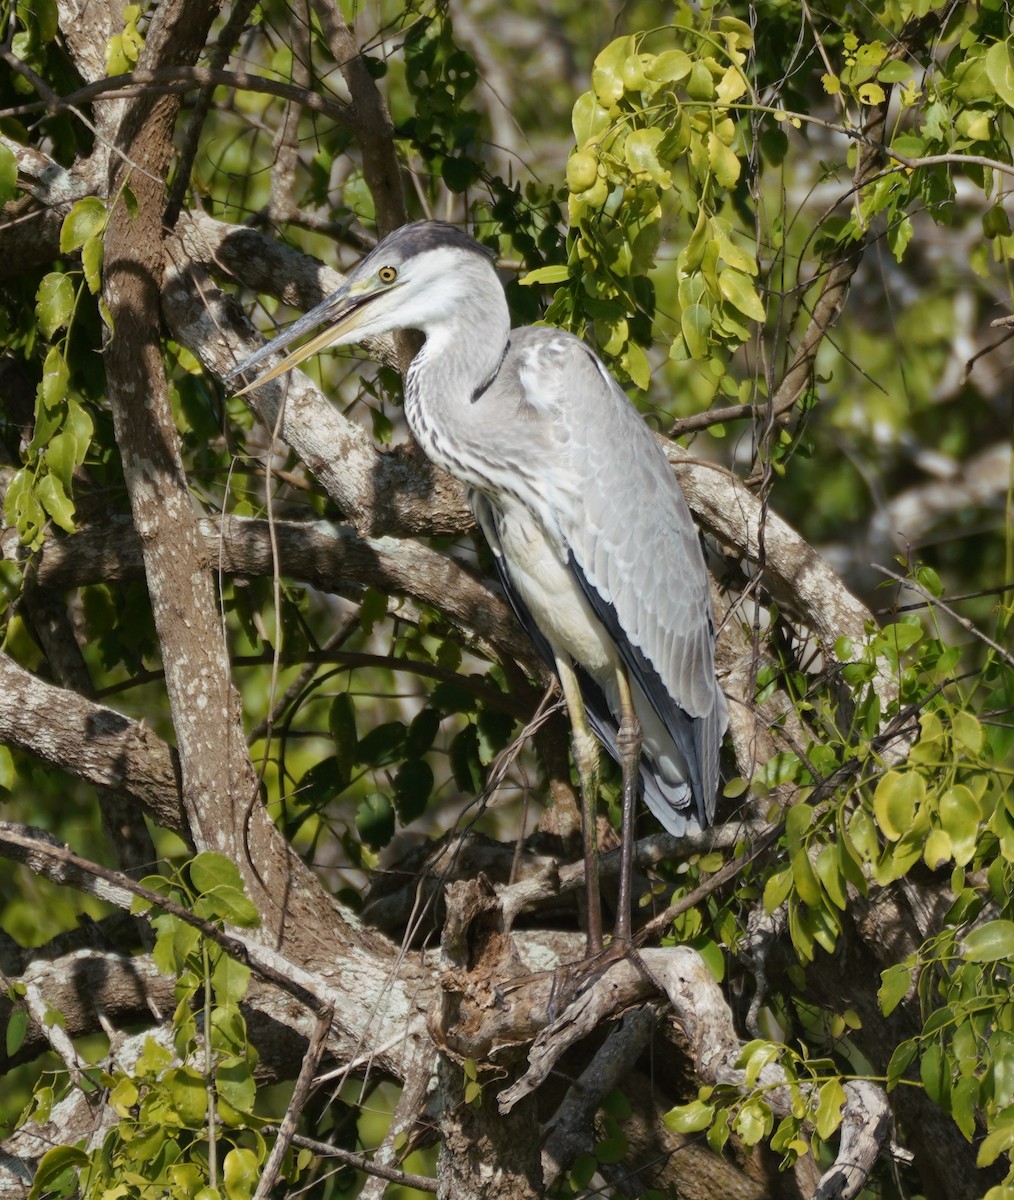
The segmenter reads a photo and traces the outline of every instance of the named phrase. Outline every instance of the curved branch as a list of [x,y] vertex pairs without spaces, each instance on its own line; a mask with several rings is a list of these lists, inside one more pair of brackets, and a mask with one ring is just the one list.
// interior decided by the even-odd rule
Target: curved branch
[[[365,586],[411,598],[438,609],[493,649],[498,659],[506,653],[536,675],[542,670],[532,647],[505,602],[450,557],[414,541],[361,538],[350,528],[325,522],[274,521],[275,548],[272,544],[271,525],[267,520],[228,516],[198,520],[206,558],[215,570],[245,576],[270,576],[275,570],[329,593],[354,596]],[[115,517],[103,523],[83,527],[73,538],[48,539],[38,559],[37,580],[49,590],[66,590],[101,581],[143,578],[141,543],[127,518]]]
[[157,823],[188,837],[182,810],[178,762],[174,753],[148,726],[71,692],[40,680],[0,652],[0,743],[25,751],[51,767],[77,777],[97,787],[120,790],[135,798]]

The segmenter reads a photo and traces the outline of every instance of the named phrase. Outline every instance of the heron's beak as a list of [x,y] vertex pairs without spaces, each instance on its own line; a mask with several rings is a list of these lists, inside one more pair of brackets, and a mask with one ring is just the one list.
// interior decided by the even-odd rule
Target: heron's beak
[[388,289],[375,278],[347,283],[322,303],[308,312],[278,337],[269,342],[230,371],[224,378],[227,383],[247,374],[268,358],[309,332],[317,330],[316,336],[289,354],[263,374],[257,376],[234,394],[239,396],[274,379],[322,349],[335,344],[345,344],[357,340],[351,336],[363,323],[370,300]]

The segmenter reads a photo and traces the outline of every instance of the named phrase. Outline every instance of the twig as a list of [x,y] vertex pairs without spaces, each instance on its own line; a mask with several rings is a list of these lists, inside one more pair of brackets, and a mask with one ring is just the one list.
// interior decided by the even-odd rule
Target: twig
[[323,96],[309,90],[244,71],[230,71],[201,67],[174,66],[128,72],[97,81],[57,100],[32,102],[0,110],[0,118],[25,116],[40,111],[57,111],[62,108],[72,108],[111,92],[127,97],[149,93],[186,91],[196,87],[220,86],[232,89],[270,95],[289,101],[330,118],[346,127],[353,126],[353,112],[346,103]]
[[974,637],[982,642],[996,653],[1009,666],[1014,668],[1014,656],[980,630],[969,620],[963,617],[943,601],[913,579],[904,577],[881,565],[873,563],[873,569],[923,596],[931,607],[938,607]]
[[[137,897],[190,925],[236,960],[249,966],[254,972],[299,1000],[319,1016],[328,1010],[331,999],[320,994],[323,990],[312,985],[309,973],[286,961],[283,956],[224,932],[212,922],[201,918],[161,894],[134,881],[124,874],[85,859],[64,846],[53,844],[44,832],[0,822],[0,855],[24,861],[23,852],[28,851],[44,860],[70,867],[114,886],[104,895],[107,900],[129,910],[132,897]],[[66,873],[60,873],[60,881],[69,882]]]
[[[368,1174],[408,1187],[434,1194],[437,1192],[437,1181],[431,1178],[400,1171],[377,1164],[364,1155],[353,1152],[313,1139],[300,1135],[293,1135],[292,1144],[298,1147],[308,1149],[320,1157],[336,1159]],[[269,1125],[261,1128],[261,1133],[272,1134],[279,1132],[279,1127]]]
[[262,1173],[252,1200],[267,1200],[280,1172],[285,1154],[294,1137],[296,1124],[310,1092],[316,1070],[326,1046],[334,1011],[333,1006],[329,1006],[327,1010],[319,1014],[316,1026],[307,1048],[293,1092],[283,1120],[278,1129],[276,1139]]

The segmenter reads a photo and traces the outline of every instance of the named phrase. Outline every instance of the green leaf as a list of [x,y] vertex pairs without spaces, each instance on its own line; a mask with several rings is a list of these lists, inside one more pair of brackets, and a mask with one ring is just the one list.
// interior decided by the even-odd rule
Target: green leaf
[[219,956],[212,971],[211,980],[216,1004],[221,1005],[229,1004],[237,1006],[246,994],[252,970],[244,963],[223,952]]
[[675,1107],[664,1115],[663,1120],[666,1127],[671,1131],[683,1134],[698,1132],[710,1127],[714,1114],[714,1106],[705,1103],[698,1099],[687,1104]]
[[844,879],[841,872],[839,855],[837,846],[830,844],[824,846],[819,853],[813,866],[817,876],[825,892],[838,909],[845,911],[848,902]]
[[68,323],[73,312],[74,304],[74,288],[70,276],[60,272],[50,272],[42,280],[37,293],[36,312],[43,335],[47,340],[51,339],[54,333]]
[[421,759],[408,759],[399,769],[394,780],[394,801],[398,816],[403,824],[407,824],[419,817],[425,811],[434,783],[434,777],[432,769],[426,761]]
[[47,445],[44,456],[45,462],[50,472],[58,478],[67,493],[71,492],[73,472],[79,461],[77,438],[70,430],[63,430],[52,438]]
[[639,345],[630,341],[620,359],[620,363],[634,385],[639,389],[643,391],[647,390],[651,381],[651,368],[647,356]]
[[733,1127],[747,1146],[757,1145],[764,1137],[769,1124],[773,1123],[770,1109],[759,1100],[750,1100],[741,1107],[733,1119]]
[[582,147],[606,130],[609,124],[608,110],[599,104],[594,93],[586,92],[580,96],[574,105],[572,113],[572,126],[577,146]]
[[726,145],[715,133],[711,132],[707,137],[707,147],[709,164],[716,180],[721,187],[728,189],[734,187],[740,176],[741,166],[739,158],[730,146]]
[[923,1051],[920,1063],[920,1077],[924,1088],[932,1100],[943,1108],[947,1109],[950,1087],[950,1069],[938,1042],[934,1041],[926,1045]]
[[69,369],[61,349],[54,345],[48,350],[43,368],[43,374],[39,390],[43,405],[47,412],[53,413],[67,396],[69,377]]
[[259,910],[240,888],[223,884],[212,888],[200,896],[193,906],[195,915],[206,920],[222,920],[237,926],[247,928],[257,926],[260,922]]
[[681,50],[667,50],[656,56],[652,62],[646,66],[645,73],[648,79],[662,83],[671,83],[678,82],[686,78],[691,72],[693,63],[689,55]]
[[858,97],[863,104],[870,105],[879,105],[884,103],[886,99],[886,94],[883,88],[878,84],[871,82],[867,82],[858,88]]
[[39,1161],[29,1194],[30,1200],[42,1197],[60,1178],[69,1169],[87,1166],[89,1160],[87,1154],[79,1148],[67,1146],[58,1146],[46,1152]]
[[888,1066],[886,1074],[888,1091],[892,1090],[903,1077],[917,1054],[917,1044],[913,1038],[899,1044],[893,1053]]
[[106,220],[106,209],[104,203],[96,197],[90,196],[76,202],[63,221],[60,237],[60,249],[63,254],[71,253],[80,248],[93,236],[104,228]]
[[841,1121],[841,1113],[847,1097],[839,1079],[833,1079],[822,1085],[819,1091],[819,1097],[815,1119],[815,1127],[819,1137],[825,1141],[836,1131]]
[[247,1148],[235,1147],[226,1154],[223,1165],[223,1183],[227,1200],[249,1200],[255,1191],[260,1174],[260,1161],[255,1153]]
[[16,777],[16,771],[11,753],[7,746],[0,745],[0,789],[10,791],[14,784]]
[[1014,108],[1014,56],[1009,42],[995,42],[984,55],[985,69],[990,82],[998,95],[1008,107]]
[[681,312],[681,328],[689,353],[693,359],[700,361],[708,357],[708,337],[711,327],[711,315],[709,310],[701,304],[691,304]]
[[36,496],[55,523],[66,532],[71,533],[75,532],[74,516],[75,508],[59,479],[51,473],[47,473],[38,483],[35,489]]
[[199,1128],[204,1124],[207,1111],[207,1092],[203,1076],[193,1068],[182,1066],[168,1069],[162,1081],[167,1090],[170,1103],[183,1124],[192,1129]]
[[877,77],[881,82],[894,84],[904,82],[912,76],[912,66],[907,62],[896,59],[886,62],[877,72]]
[[1014,921],[1003,919],[997,919],[988,922],[971,931],[964,939],[964,947],[962,956],[966,961],[977,962],[992,962],[1014,958]]
[[371,767],[379,767],[386,766],[403,756],[407,727],[400,721],[385,722],[374,728],[359,741],[356,753],[358,762]]
[[792,872],[790,868],[785,868],[770,876],[765,884],[763,895],[763,902],[765,909],[769,914],[774,912],[785,900],[792,888]]
[[189,864],[190,881],[199,895],[208,892],[223,884],[242,890],[243,886],[242,878],[234,862],[226,856],[216,852],[206,851],[197,855]]
[[992,1131],[986,1135],[979,1147],[976,1159],[976,1165],[980,1168],[988,1167],[994,1163],[1001,1154],[1014,1148],[1014,1125],[1006,1124]]
[[256,1097],[256,1084],[249,1065],[245,1059],[235,1057],[221,1062],[216,1072],[216,1089],[219,1095],[239,1112],[250,1112],[253,1108]]
[[404,746],[404,752],[407,759],[418,758],[431,748],[440,726],[440,714],[428,707],[421,710],[412,721],[409,727]]
[[882,777],[877,786],[874,796],[874,814],[881,831],[888,840],[896,841],[909,831],[915,818],[917,809],[925,800],[925,782],[922,776],[911,770],[903,773],[891,770]]
[[548,284],[557,284],[566,282],[570,276],[570,268],[565,264],[557,264],[536,269],[519,278],[518,282],[524,286]]
[[13,152],[5,145],[0,145],[0,205],[5,204],[14,197],[17,189],[17,161]]
[[882,1013],[887,1017],[907,995],[912,983],[912,975],[911,968],[904,964],[895,964],[882,972],[882,982],[877,994]]
[[388,844],[393,836],[395,829],[395,814],[389,798],[384,793],[373,793],[360,804],[356,814],[356,826],[362,840],[371,849],[377,850]]
[[582,1191],[588,1187],[598,1168],[598,1162],[594,1155],[586,1152],[576,1156],[569,1172],[571,1189],[575,1191]]
[[720,272],[718,279],[719,289],[724,300],[730,303],[741,313],[750,319],[763,323],[766,317],[765,309],[749,276],[737,270],[727,269]]
[[950,1114],[967,1141],[972,1142],[975,1132],[975,1114],[979,1102],[980,1086],[978,1078],[973,1074],[965,1074],[958,1078],[951,1089],[950,1104]]
[[973,755],[977,755],[981,752],[984,740],[982,727],[979,721],[972,713],[959,708],[954,714],[951,723],[951,732],[956,744],[967,750]]
[[942,829],[949,837],[953,857],[958,866],[965,866],[973,857],[977,847],[981,816],[980,808],[971,791],[964,785],[959,784],[948,788],[939,799],[939,812]]
[[104,242],[102,237],[97,234],[88,239],[84,244],[81,251],[82,266],[86,282],[91,293],[96,296],[101,290],[101,276],[104,254]]
[[28,1011],[22,1007],[15,1007],[7,1023],[5,1038],[7,1057],[14,1056],[23,1044],[28,1024]]
[[778,1059],[781,1049],[779,1044],[761,1039],[756,1039],[742,1048],[736,1064],[744,1068],[744,1081],[746,1088],[751,1089],[756,1085],[761,1072],[765,1067]]
[[665,132],[658,126],[630,131],[624,142],[624,156],[633,175],[646,174],[658,185],[664,189],[672,186],[671,174],[663,168],[657,157],[659,147]]
[[358,738],[356,724],[356,713],[353,697],[347,693],[339,693],[332,701],[329,711],[328,722],[331,735],[335,745],[335,757],[339,770],[348,781],[357,759]]

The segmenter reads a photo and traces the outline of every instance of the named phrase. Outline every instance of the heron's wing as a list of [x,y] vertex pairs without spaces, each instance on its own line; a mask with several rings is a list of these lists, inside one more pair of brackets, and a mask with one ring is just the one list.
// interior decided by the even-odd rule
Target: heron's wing
[[[491,549],[501,586],[519,622],[525,630],[543,660],[555,674],[557,670],[555,654],[550,643],[541,630],[511,577],[501,545],[497,527],[497,516],[491,501],[479,492],[471,491],[468,497],[479,525]],[[613,717],[606,698],[601,689],[580,665],[575,663],[574,667],[590,722],[596,735],[617,762],[621,759],[616,745],[617,723]]]
[[645,423],[593,353],[576,338],[548,329],[530,329],[514,335],[518,382],[532,409],[552,425],[558,458],[536,501],[552,511],[574,573],[598,618],[607,626],[628,669],[687,761],[701,819],[712,818],[718,783],[718,748],[728,716],[714,673],[714,634],[708,579],[696,529],[669,464]]

